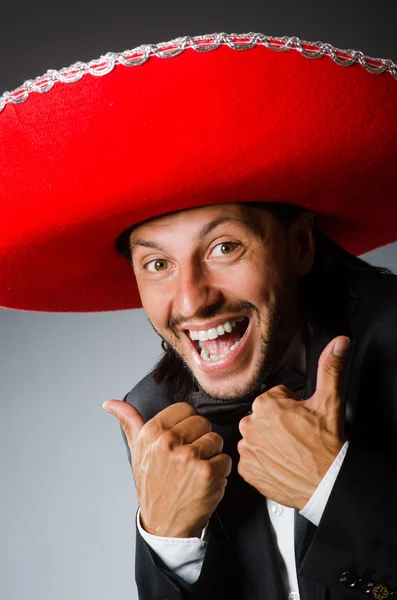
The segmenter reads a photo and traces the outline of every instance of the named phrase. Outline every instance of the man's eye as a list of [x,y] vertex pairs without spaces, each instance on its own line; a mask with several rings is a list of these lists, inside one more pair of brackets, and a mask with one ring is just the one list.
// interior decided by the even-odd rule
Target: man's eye
[[213,255],[218,256],[231,254],[240,245],[238,244],[233,242],[227,241],[216,245],[213,249],[212,253],[210,254]]
[[168,261],[167,261],[163,259],[155,259],[145,264],[144,267],[147,271],[154,273],[156,273],[161,272],[166,270],[168,266]]

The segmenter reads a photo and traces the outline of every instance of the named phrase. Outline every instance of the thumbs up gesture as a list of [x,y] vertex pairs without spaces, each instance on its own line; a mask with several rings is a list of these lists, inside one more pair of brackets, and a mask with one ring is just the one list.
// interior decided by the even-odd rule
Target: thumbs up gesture
[[202,531],[224,494],[227,478],[231,470],[231,460],[228,455],[222,454],[223,440],[217,433],[211,432],[210,422],[203,417],[196,415],[192,406],[187,403],[177,403],[168,407],[145,423],[137,409],[125,402],[114,399],[105,401],[103,408],[117,417],[127,438],[132,458],[132,465],[140,508],[141,524],[146,531],[152,534],[165,537],[200,537]]
[[323,351],[319,359],[316,390],[312,397],[303,402],[298,402],[299,398],[285,386],[281,385],[273,388],[256,398],[252,407],[252,414],[242,419],[239,426],[242,437],[238,445],[240,457],[238,471],[241,476],[265,496],[281,504],[301,510],[305,506],[341,449],[345,441],[343,426],[343,403],[340,393],[340,381],[350,340],[344,336],[339,336],[330,342]]

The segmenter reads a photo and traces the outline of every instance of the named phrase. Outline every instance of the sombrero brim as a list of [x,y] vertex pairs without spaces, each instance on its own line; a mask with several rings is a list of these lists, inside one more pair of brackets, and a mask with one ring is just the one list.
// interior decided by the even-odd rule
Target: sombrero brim
[[60,72],[52,72],[0,99],[0,221],[3,227],[0,242],[0,306],[23,310],[44,311],[103,311],[141,307],[132,268],[116,250],[114,241],[123,230],[137,222],[178,210],[215,203],[262,201],[294,203],[315,211],[322,229],[350,252],[360,254],[397,239],[396,164],[397,136],[397,68],[392,62],[366,58],[360,53],[337,51],[328,45],[300,42],[295,38],[272,39],[260,34],[218,34],[196,38],[181,38],[163,45],[143,47],[120,55],[107,55],[89,65],[80,64]]

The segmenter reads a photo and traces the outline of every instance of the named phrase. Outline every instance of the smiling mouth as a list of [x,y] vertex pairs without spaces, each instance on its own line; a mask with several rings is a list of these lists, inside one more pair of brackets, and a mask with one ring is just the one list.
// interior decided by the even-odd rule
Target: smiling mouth
[[203,332],[200,332],[200,340],[191,340],[191,333],[187,332],[188,337],[195,350],[202,360],[209,362],[215,362],[220,361],[225,358],[238,347],[249,325],[249,318],[245,317],[238,320],[232,320],[227,322],[233,327],[224,327],[218,328],[217,337],[214,339],[208,339],[208,332],[212,338],[215,334],[215,329],[208,330],[206,335],[202,335]]

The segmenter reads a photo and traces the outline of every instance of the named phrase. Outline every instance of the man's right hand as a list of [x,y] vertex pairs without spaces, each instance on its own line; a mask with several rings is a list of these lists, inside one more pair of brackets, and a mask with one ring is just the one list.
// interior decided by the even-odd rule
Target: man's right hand
[[210,421],[196,414],[192,406],[187,403],[176,403],[163,410],[146,423],[136,408],[125,402],[114,399],[105,401],[103,408],[116,416],[122,426],[128,442],[132,459],[132,465],[140,508],[142,526],[149,533],[164,537],[200,537],[202,531],[224,494],[227,478],[231,471],[232,462],[229,456],[222,453],[223,441],[221,436],[211,431]]

